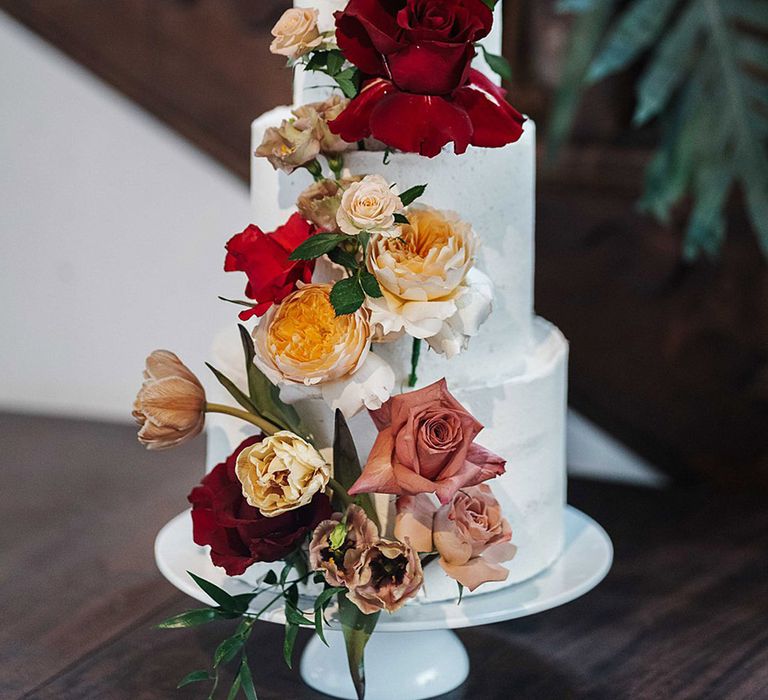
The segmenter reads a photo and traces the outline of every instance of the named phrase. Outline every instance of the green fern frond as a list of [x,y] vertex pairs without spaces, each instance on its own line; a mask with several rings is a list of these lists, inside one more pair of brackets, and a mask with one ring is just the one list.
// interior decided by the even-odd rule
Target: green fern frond
[[[592,46],[578,48],[581,56],[595,55],[589,67],[575,85],[567,85],[567,75],[560,93],[568,95],[571,115],[585,83],[602,78],[628,66],[647,52],[650,58],[636,86],[637,104],[633,122],[639,126],[657,117],[662,127],[662,141],[646,172],[646,188],[639,206],[666,221],[671,207],[688,193],[694,199],[682,253],[690,260],[702,254],[716,255],[726,234],[724,208],[732,188],[739,184],[744,194],[750,218],[763,251],[768,257],[768,79],[768,38],[751,30],[768,28],[768,2],[764,0],[633,0],[608,29],[605,16],[596,17],[597,9],[612,6],[611,0],[586,0],[577,20],[581,37],[600,35]],[[553,118],[560,131],[560,140],[568,130],[568,114],[557,111],[561,104],[556,100]]]

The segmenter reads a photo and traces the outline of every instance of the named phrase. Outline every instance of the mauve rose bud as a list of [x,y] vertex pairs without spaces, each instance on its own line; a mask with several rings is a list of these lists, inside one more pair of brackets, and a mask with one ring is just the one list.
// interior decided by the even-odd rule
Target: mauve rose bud
[[365,549],[358,564],[355,577],[349,584],[348,599],[356,605],[361,612],[369,614],[382,610],[392,613],[398,610],[410,599],[416,596],[423,583],[423,572],[417,552],[407,543],[384,540],[381,540]]
[[149,449],[164,449],[176,446],[200,433],[204,427],[206,398],[204,390],[198,379],[179,359],[175,354],[165,350],[154,350],[146,361],[145,380],[135,400],[132,414],[140,428],[138,435],[139,441]]

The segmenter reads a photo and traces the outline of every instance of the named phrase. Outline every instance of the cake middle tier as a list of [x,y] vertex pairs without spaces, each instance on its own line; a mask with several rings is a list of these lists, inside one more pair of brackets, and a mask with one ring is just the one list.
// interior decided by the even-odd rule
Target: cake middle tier
[[[449,361],[431,351],[424,350],[419,367],[422,382],[448,375],[462,384],[477,384],[489,379],[516,375],[524,365],[526,352],[530,348],[533,301],[535,162],[535,123],[528,119],[522,138],[518,142],[496,149],[472,148],[459,157],[447,150],[432,159],[409,153],[391,153],[386,157],[383,151],[351,151],[344,154],[345,171],[352,175],[380,174],[403,191],[415,185],[427,184],[427,189],[418,202],[440,209],[455,211],[474,228],[481,242],[476,266],[492,280],[495,290],[493,311],[465,352]],[[298,170],[289,175],[273,169],[266,159],[251,155],[251,196],[253,223],[267,232],[284,223],[295,210],[297,197],[313,181],[307,171]],[[410,371],[410,344],[401,340],[390,347],[385,344],[377,346],[377,352],[390,361],[401,383]],[[280,107],[261,116],[252,125],[252,152],[261,143],[266,129],[290,117],[290,108]]]

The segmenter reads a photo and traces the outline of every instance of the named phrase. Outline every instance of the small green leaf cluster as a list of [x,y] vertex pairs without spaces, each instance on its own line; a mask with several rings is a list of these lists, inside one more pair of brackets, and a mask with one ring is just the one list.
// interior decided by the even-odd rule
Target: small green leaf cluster
[[312,52],[306,56],[304,65],[306,70],[324,73],[334,80],[347,98],[353,98],[358,94],[360,83],[360,71],[354,66],[348,63],[340,49],[320,49]]

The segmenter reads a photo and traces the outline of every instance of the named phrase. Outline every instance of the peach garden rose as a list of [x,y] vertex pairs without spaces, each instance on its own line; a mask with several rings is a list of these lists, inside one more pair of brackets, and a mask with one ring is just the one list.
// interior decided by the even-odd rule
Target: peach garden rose
[[506,460],[473,442],[483,427],[448,391],[445,378],[424,388],[391,397],[381,409],[371,414],[379,432],[361,475],[349,490],[350,495],[365,493],[385,493],[401,495],[414,495],[422,493],[436,493],[441,503],[448,503],[460,489],[478,484],[504,473]]
[[360,182],[352,184],[343,194],[337,216],[337,222],[340,230],[347,235],[356,235],[362,231],[387,237],[397,237],[399,230],[394,217],[395,213],[402,212],[403,206],[401,199],[381,175],[366,175]]
[[274,38],[270,46],[271,53],[284,56],[293,60],[297,59],[319,46],[323,41],[318,28],[318,10],[311,8],[292,8],[285,11],[271,31]]
[[379,283],[383,296],[377,299],[370,298],[367,303],[371,311],[371,324],[384,336],[404,332],[416,338],[427,339],[434,350],[451,357],[466,347],[469,338],[476,333],[491,311],[493,288],[489,279],[473,267],[479,240],[472,227],[454,212],[437,210],[426,206],[412,206],[405,212],[409,223],[400,227],[399,238],[377,235],[372,238],[367,249],[366,264]]

